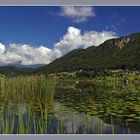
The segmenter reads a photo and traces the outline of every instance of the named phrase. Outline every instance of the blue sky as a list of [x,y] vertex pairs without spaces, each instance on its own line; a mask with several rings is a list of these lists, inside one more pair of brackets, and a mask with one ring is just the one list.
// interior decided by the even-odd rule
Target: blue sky
[[[65,17],[58,16],[57,13],[59,13],[60,9],[60,7],[51,7],[47,6],[49,7],[0,7],[0,41],[7,44],[12,43],[22,43],[38,45],[47,45],[50,47],[52,47],[54,43],[59,41],[60,37],[62,37],[65,33],[68,27],[69,26],[73,26],[81,29],[85,31],[92,30],[99,31],[106,30],[106,26],[110,26],[113,25],[118,27],[115,31],[119,36],[125,35],[126,34],[130,34],[134,32],[139,32],[140,30],[140,7],[105,7],[107,6],[101,7],[94,7],[94,11],[96,15],[95,17],[89,18],[87,22],[83,22],[79,23],[73,22],[72,20]],[[117,23],[121,21],[122,18],[125,21],[119,26],[117,26]],[[114,30],[110,28],[109,30]]]
[[[93,7],[89,7],[81,9],[72,8],[68,9],[68,7],[53,7],[49,6],[43,7],[16,7],[13,6],[9,7],[0,7],[0,37],[1,47],[2,45],[0,54],[1,56],[0,60],[0,64],[16,63],[27,64],[23,62],[26,58],[26,62],[30,57],[31,59],[30,64],[38,64],[39,60],[33,62],[34,56],[27,56],[27,54],[19,54],[19,52],[13,52],[13,46],[18,48],[26,48],[22,46],[26,44],[26,47],[32,47],[25,49],[29,52],[36,51],[30,49],[35,48],[39,48],[40,46],[44,46],[41,49],[49,52],[49,54],[46,53],[49,58],[45,58],[43,63],[48,63],[57,58],[74,49],[81,47],[87,47],[87,45],[98,45],[107,39],[113,38],[121,36],[130,34],[136,32],[140,32],[140,7],[130,7],[132,6],[127,7],[121,6],[115,7],[109,6],[111,7],[104,6],[96,7],[98,6]],[[71,39],[68,43],[64,43],[72,37],[68,34],[76,34],[73,32],[77,32],[79,40],[86,40],[85,42],[80,44],[76,44],[78,41],[74,44],[70,44]],[[104,31],[106,37],[101,40],[99,35],[104,34]],[[8,57],[7,51],[9,54],[12,49],[12,54],[9,60],[5,60],[9,58]],[[57,55],[53,53],[57,46],[57,52],[60,51]],[[90,43],[87,43],[90,39],[96,40]],[[72,48],[67,48],[71,45],[76,46]],[[18,59],[14,57],[17,55]],[[70,26],[72,28],[69,30]],[[56,43],[60,43],[56,45]]]

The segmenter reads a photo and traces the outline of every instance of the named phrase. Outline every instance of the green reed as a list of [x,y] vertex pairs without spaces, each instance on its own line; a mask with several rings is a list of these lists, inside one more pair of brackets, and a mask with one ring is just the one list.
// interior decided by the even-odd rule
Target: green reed
[[5,104],[8,100],[8,103],[10,98],[10,102],[13,101],[22,101],[27,100],[25,101],[32,99],[37,99],[37,97],[43,97],[50,96],[50,94],[53,94],[55,86],[57,80],[55,79],[49,79],[42,75],[43,76],[30,76],[22,77],[24,76],[14,77],[0,77],[0,94],[1,100],[4,100]]
[[[46,133],[45,130],[47,130],[47,123],[46,123],[48,120],[47,116],[51,111],[53,104],[53,99],[55,88],[56,82],[57,84],[57,79],[51,78],[47,78],[43,75],[39,76],[33,76],[5,77],[0,77],[0,133],[6,134],[10,134],[14,133],[19,134],[42,133]],[[9,107],[14,106],[12,105],[18,106],[18,104],[25,104],[23,103],[27,103],[26,112],[22,112],[17,108],[14,110],[10,110]],[[9,111],[5,112],[5,108],[9,108]],[[38,114],[38,119],[36,116],[36,111]],[[26,115],[25,119],[24,115]]]

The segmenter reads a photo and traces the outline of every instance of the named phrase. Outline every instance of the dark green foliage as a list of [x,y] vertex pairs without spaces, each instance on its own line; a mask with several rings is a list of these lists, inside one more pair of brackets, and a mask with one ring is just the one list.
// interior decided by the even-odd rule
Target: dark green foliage
[[[97,47],[93,46],[86,49],[80,49],[74,50],[62,57],[45,66],[39,67],[36,71],[36,73],[43,73],[48,74],[52,73],[65,72],[69,72],[80,71],[80,70],[89,72],[90,71],[98,71],[98,72],[109,69],[120,69],[127,70],[125,69],[134,70],[139,70],[140,68],[140,33],[136,33],[126,37],[124,37],[117,39],[112,39],[104,42],[104,43]],[[126,40],[129,39],[129,40],[130,41],[126,42],[123,40]],[[121,41],[124,41],[121,46],[120,43]]]
[[19,68],[15,66],[1,66],[0,69],[0,74],[3,74],[9,76],[13,76],[24,75],[28,75],[32,73],[34,69],[32,68]]

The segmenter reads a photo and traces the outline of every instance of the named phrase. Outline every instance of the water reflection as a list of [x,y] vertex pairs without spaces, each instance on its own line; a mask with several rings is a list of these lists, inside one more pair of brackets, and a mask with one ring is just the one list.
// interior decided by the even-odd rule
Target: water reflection
[[57,87],[55,97],[56,100],[62,103],[69,108],[71,108],[77,111],[78,112],[83,112],[91,116],[96,116],[101,119],[106,123],[112,126],[112,128],[110,127],[105,127],[105,131],[102,133],[140,133],[140,103],[139,105],[140,97],[140,89],[139,82],[135,81],[135,82],[126,83],[122,81],[117,81],[109,82],[102,80],[104,81],[98,82],[100,81],[80,81],[77,83],[74,81],[62,81]]
[[[8,133],[11,129],[11,133],[15,134],[23,132],[26,133],[26,131],[31,133],[32,134],[40,132],[50,134],[55,134],[59,133],[66,134],[107,134],[117,133],[119,134],[128,133],[129,131],[127,127],[123,127],[113,126],[109,124],[103,122],[102,120],[95,116],[91,116],[84,113],[80,113],[70,109],[60,103],[56,102],[53,109],[53,113],[47,114],[47,120],[42,120],[42,115],[37,112],[32,112],[32,116],[31,114],[29,119],[28,105],[24,104],[16,106],[15,105],[11,106],[6,106],[3,111],[1,129],[1,133]],[[46,124],[46,127],[42,127],[42,131],[40,130],[39,132],[39,125],[42,123]],[[22,127],[21,125],[22,122]]]
[[112,83],[100,82],[102,83],[87,81],[76,82],[74,81],[62,81],[57,85],[54,96],[49,94],[47,97],[40,96],[31,101],[26,101],[18,103],[11,103],[0,106],[0,133],[7,134],[7,133],[18,134],[113,134],[111,133],[117,134],[140,133],[140,123],[138,114],[139,100],[139,93],[140,89],[138,84],[127,84],[127,85],[120,83]]

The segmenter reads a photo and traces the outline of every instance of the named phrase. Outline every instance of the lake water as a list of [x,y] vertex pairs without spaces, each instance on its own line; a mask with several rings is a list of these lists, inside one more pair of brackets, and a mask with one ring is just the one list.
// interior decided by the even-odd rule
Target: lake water
[[40,133],[45,134],[129,134],[133,134],[140,133],[140,92],[139,83],[130,82],[130,83],[119,82],[93,81],[60,81],[56,87],[54,95],[48,97],[48,99],[43,98],[29,102],[24,101],[19,103],[8,103],[4,105],[2,104],[0,105],[1,109],[0,114],[1,119],[0,124],[0,133],[11,133],[16,134],[20,133],[27,134],[36,134]]

